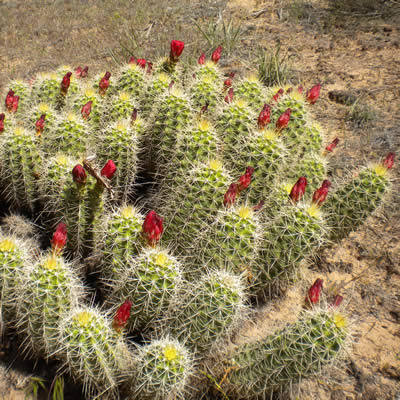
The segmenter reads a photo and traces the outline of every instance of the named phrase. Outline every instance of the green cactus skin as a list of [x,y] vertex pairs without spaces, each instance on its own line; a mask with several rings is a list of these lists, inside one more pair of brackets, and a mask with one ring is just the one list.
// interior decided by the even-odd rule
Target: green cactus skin
[[183,290],[172,303],[171,310],[166,319],[160,323],[173,336],[190,348],[197,354],[205,353],[220,341],[225,339],[235,330],[245,311],[245,304],[246,298],[244,293],[245,287],[241,277],[222,270],[211,272],[202,276],[196,283],[188,282]]
[[[187,177],[184,184],[180,186],[165,187],[158,195],[156,201],[159,205],[160,214],[165,217],[165,227],[163,236],[163,240],[169,241],[175,245],[177,251],[185,253],[192,245],[204,223],[213,221],[218,210],[222,208],[224,195],[229,185],[232,180],[223,167],[221,162],[216,160],[211,160],[208,164],[198,163],[193,166],[193,169],[187,172]],[[186,269],[189,273],[190,268]]]
[[130,118],[133,111],[137,106],[137,102],[133,99],[135,98],[127,92],[122,92],[116,94],[109,98],[106,104],[103,105],[104,112],[103,116],[104,120],[110,123],[123,120]]
[[21,127],[17,127],[9,129],[6,133],[1,136],[1,168],[3,177],[3,193],[7,200],[15,207],[19,209],[24,209],[30,212],[34,211],[37,204],[38,196],[38,170],[40,163],[39,153],[37,147],[37,140],[34,134]]
[[55,109],[51,105],[47,103],[39,103],[32,106],[30,110],[26,114],[24,123],[26,127],[29,131],[36,132],[36,122],[38,121],[42,114],[46,114],[45,122],[45,126],[41,134],[41,138],[39,139],[39,143],[46,140],[50,133],[53,129],[55,125],[55,122],[57,118],[57,113]]
[[66,115],[64,115],[56,121],[55,128],[50,132],[46,141],[43,141],[43,149],[48,154],[62,153],[76,157],[85,157],[87,155],[90,146],[89,141],[91,132],[90,131],[91,128],[87,121],[84,120],[80,114],[71,112]]
[[205,228],[199,239],[195,243],[194,253],[198,266],[203,269],[208,266],[216,268],[224,269],[238,273],[242,273],[251,270],[252,264],[256,255],[260,237],[260,224],[256,215],[250,207],[244,205],[225,210],[219,211],[213,224]]
[[21,243],[12,237],[6,237],[0,236],[0,294],[1,292],[0,305],[1,312],[0,331],[2,332],[14,321],[16,313],[17,288],[20,287],[20,282],[26,271],[27,259],[24,248]]
[[330,238],[335,241],[339,241],[363,224],[366,218],[372,214],[382,203],[384,198],[391,188],[389,172],[384,166],[378,164],[363,169],[353,178],[337,187],[335,191],[329,194],[323,207],[327,215],[327,222],[330,228]]
[[116,90],[121,93],[122,92],[128,93],[136,99],[139,99],[143,92],[145,87],[146,83],[145,69],[135,64],[130,63],[122,68],[117,79]]
[[324,243],[327,232],[326,224],[323,214],[316,205],[307,206],[304,204],[295,205],[291,204],[281,210],[280,214],[268,224],[264,232],[262,247],[259,253],[259,260],[255,265],[253,272],[254,284],[253,292],[264,295],[276,289],[285,288],[292,280],[302,260],[310,256]]
[[312,153],[317,154],[321,153],[322,145],[325,141],[325,136],[320,125],[316,123],[308,123],[303,127],[287,129],[283,130],[282,135],[282,139],[292,155],[296,157],[300,157]]
[[132,387],[133,398],[145,400],[171,400],[176,399],[183,400],[185,397],[185,387],[193,373],[193,361],[191,355],[187,349],[177,341],[168,337],[160,340],[154,340],[148,344],[138,349],[138,353],[134,358],[131,389]]
[[147,86],[141,98],[141,110],[145,116],[149,115],[150,111],[151,111],[154,104],[159,96],[166,92],[168,88],[171,81],[170,76],[165,73],[154,74]]
[[108,216],[102,230],[104,239],[98,241],[99,245],[104,243],[104,247],[100,250],[103,254],[102,273],[103,278],[107,280],[116,279],[120,274],[120,270],[124,268],[130,258],[137,255],[141,249],[141,235],[144,218],[137,209],[131,206],[123,206],[119,210]]
[[216,113],[218,105],[223,99],[223,91],[220,84],[219,86],[214,83],[210,77],[206,76],[201,79],[195,79],[191,85],[189,91],[191,102],[195,111],[200,112],[200,111],[204,105],[208,104],[207,113],[210,117]]
[[165,164],[172,159],[175,153],[177,138],[177,133],[181,132],[189,125],[191,116],[190,111],[190,105],[188,100],[181,89],[173,89],[159,100],[159,106],[157,111],[154,116],[154,120],[150,138],[151,156],[157,164],[157,169],[162,171]]
[[256,113],[260,113],[264,105],[266,97],[263,87],[262,83],[258,80],[256,76],[249,76],[248,78],[242,79],[236,84],[234,86],[234,97],[245,100],[249,107]]
[[117,385],[126,378],[130,363],[128,350],[122,336],[111,327],[111,322],[108,317],[94,308],[85,307],[76,309],[66,315],[59,325],[61,338],[59,345],[59,351],[55,355],[66,363],[65,365],[74,379],[83,382],[85,391],[89,398],[93,398],[97,395],[108,395],[112,398],[116,398]]
[[[278,98],[278,102],[272,109],[272,116],[271,120],[275,124],[280,115],[283,114],[289,107],[291,110],[291,114],[289,123],[287,127],[294,129],[298,129],[303,127],[307,124],[309,120],[308,109],[306,101],[304,95],[295,90],[294,89],[291,93],[287,93]],[[274,95],[278,89],[273,93]]]
[[279,213],[281,209],[287,205],[292,204],[289,195],[296,181],[290,180],[276,184],[272,187],[269,196],[266,197],[265,202],[261,210],[262,217],[263,221],[269,221],[275,218]]
[[196,78],[202,81],[205,77],[206,78],[210,79],[214,84],[219,85],[217,84],[222,84],[223,80],[222,77],[222,73],[218,65],[215,63],[211,61],[207,61],[206,63],[202,65],[198,65],[194,72]]
[[132,191],[132,187],[138,170],[138,159],[139,147],[144,136],[145,124],[141,118],[137,118],[132,124],[129,120],[120,121],[108,126],[103,129],[102,143],[98,143],[96,152],[99,160],[99,164],[103,165],[111,158],[117,166],[117,170],[112,179],[112,184],[114,191],[114,198],[118,201],[126,201],[129,195]]
[[164,250],[156,248],[151,248],[145,250],[135,258],[131,260],[115,273],[115,280],[113,284],[114,289],[107,301],[108,304],[118,307],[126,300],[133,302],[127,327],[130,331],[134,330],[143,332],[154,320],[162,315],[168,308],[171,298],[175,296],[180,288],[182,280],[182,269],[178,261]]
[[25,82],[21,80],[11,80],[8,86],[10,90],[14,90],[14,95],[19,96],[18,109],[16,113],[17,116],[19,116],[24,113],[25,113],[29,105],[30,101],[30,97],[31,89],[28,83]]
[[239,346],[230,361],[231,368],[226,379],[228,394],[240,398],[252,399],[265,398],[275,392],[280,392],[291,387],[302,379],[319,375],[323,367],[330,365],[343,353],[349,334],[345,317],[338,312],[328,308],[320,308],[309,311],[303,311],[296,322],[280,331],[254,343]]
[[59,324],[61,319],[70,313],[73,308],[78,306],[83,290],[83,284],[79,282],[72,267],[64,262],[61,256],[50,254],[45,257],[28,271],[21,282],[18,292],[17,321],[17,331],[25,338],[24,343],[27,352],[32,352],[40,356],[49,357],[56,351],[60,342]]
[[100,128],[101,124],[101,117],[103,113],[103,105],[102,98],[99,93],[94,90],[90,85],[85,85],[76,95],[71,97],[69,102],[70,106],[78,116],[81,113],[82,107],[90,101],[92,101],[90,115],[88,119],[89,124],[95,129]]

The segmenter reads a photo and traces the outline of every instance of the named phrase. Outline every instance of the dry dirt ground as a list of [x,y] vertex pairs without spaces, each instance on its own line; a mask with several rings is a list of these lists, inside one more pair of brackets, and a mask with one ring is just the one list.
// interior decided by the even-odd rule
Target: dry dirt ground
[[[120,62],[133,54],[151,59],[165,52],[170,39],[176,38],[186,42],[186,54],[198,55],[202,50],[209,50],[220,42],[232,48],[223,63],[238,72],[256,68],[256,51],[258,46],[274,50],[279,43],[283,53],[290,55],[293,63],[293,80],[308,87],[318,82],[322,84],[322,96],[312,110],[330,138],[339,137],[341,145],[330,160],[332,176],[342,176],[371,160],[376,160],[392,151],[400,154],[400,5],[397,0],[379,2],[374,0],[336,1],[273,0],[195,1],[124,1],[120,0],[10,1],[0,0],[0,92],[4,92],[9,78],[30,78],[38,72],[48,70],[62,64],[89,65],[90,71],[111,70]],[[324,279],[327,291],[341,286],[340,292],[346,297],[348,314],[353,322],[353,343],[340,367],[329,370],[317,380],[303,382],[292,397],[297,399],[400,400],[400,217],[399,170],[398,162],[393,171],[393,192],[384,209],[338,245],[322,252],[304,275],[308,283],[319,276]],[[24,399],[31,375],[40,376],[47,367],[12,359],[4,348],[0,360],[0,399]],[[247,331],[255,338],[294,313],[299,307],[299,288],[295,287],[281,300],[259,311],[256,321]],[[336,90],[344,91],[358,103],[351,105],[342,104],[341,98],[329,93]],[[231,30],[222,31],[221,21],[232,21]],[[199,33],[196,23],[210,34],[208,40]],[[234,40],[235,27],[240,27],[240,35]],[[4,345],[13,346],[6,339]]]

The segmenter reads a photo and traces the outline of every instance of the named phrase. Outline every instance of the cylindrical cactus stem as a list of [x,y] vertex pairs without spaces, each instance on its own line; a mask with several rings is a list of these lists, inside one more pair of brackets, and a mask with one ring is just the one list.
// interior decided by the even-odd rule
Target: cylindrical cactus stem
[[194,371],[194,362],[189,350],[176,340],[168,337],[158,340],[154,340],[146,345],[138,348],[137,353],[134,355],[131,384],[131,388],[134,398],[146,400],[164,400],[183,399],[186,391],[188,382]]
[[217,108],[223,100],[224,94],[222,88],[214,82],[211,78],[206,76],[201,79],[194,79],[190,86],[189,92],[191,101],[195,111],[200,113],[204,106],[206,108],[206,113],[211,117],[216,114]]
[[146,88],[141,97],[141,108],[143,115],[147,118],[152,110],[153,106],[157,101],[157,98],[168,90],[171,80],[170,76],[165,73],[160,73],[152,76]]
[[[50,104],[46,103],[40,103],[35,105],[26,113],[24,122],[26,127],[31,131],[35,131],[36,135],[40,137],[39,143],[46,141],[54,127],[57,118],[56,111]],[[44,121],[38,121],[42,119]]]
[[137,108],[138,104],[134,97],[127,92],[121,92],[117,93],[108,99],[107,103],[103,105],[103,123],[111,123],[127,119],[131,117],[133,111]]
[[327,199],[324,208],[327,214],[327,222],[331,229],[330,234],[330,238],[335,241],[339,241],[345,237],[352,231],[357,229],[383,202],[390,189],[391,185],[390,168],[392,168],[394,158],[394,154],[390,153],[384,162],[361,169],[353,178],[339,185],[335,184],[337,188]]
[[15,319],[17,306],[16,304],[18,291],[21,286],[20,280],[26,275],[28,265],[25,247],[23,246],[21,242],[12,237],[8,237],[1,235],[0,238],[0,290],[1,294],[0,303],[1,311],[0,330],[1,334],[9,325],[13,324]]
[[217,63],[216,63],[212,61],[206,61],[202,64],[200,64],[195,68],[194,73],[195,77],[200,80],[206,79],[210,79],[213,83],[217,85],[223,82],[222,73]]
[[258,260],[253,269],[254,274],[254,291],[262,296],[268,296],[272,292],[286,288],[288,284],[292,281],[302,261],[313,254],[326,240],[327,230],[325,219],[318,205],[314,204],[307,206],[304,204],[290,204],[281,210],[277,218],[268,223],[268,227],[264,231],[262,246],[259,252]]
[[[100,128],[101,121],[100,121],[103,111],[102,98],[98,92],[93,88],[89,85],[87,85],[79,92],[71,98],[70,103],[72,108],[77,115],[83,113],[84,118],[86,118],[89,124],[95,129]],[[87,114],[83,107],[89,103],[90,101],[90,112],[87,118],[85,114]]]
[[120,272],[132,257],[137,255],[140,251],[142,246],[141,234],[144,217],[138,210],[131,206],[123,206],[123,207],[107,217],[105,222],[100,229],[102,231],[97,233],[97,237],[103,236],[103,239],[98,241],[97,244],[103,244],[103,248],[100,249],[103,255],[102,268],[102,277],[107,280],[112,280],[119,276]]
[[125,92],[132,96],[137,101],[143,93],[146,83],[146,73],[145,69],[135,63],[129,63],[123,67],[119,72],[116,85],[116,90],[121,93]]
[[12,205],[20,209],[24,209],[30,212],[34,212],[38,199],[38,171],[40,162],[39,153],[37,147],[37,139],[33,133],[28,131],[21,127],[16,127],[8,130],[1,138],[1,161],[3,193]]
[[61,319],[66,318],[73,308],[77,307],[82,298],[83,285],[77,277],[73,268],[64,261],[61,256],[51,254],[45,256],[39,263],[30,268],[22,281],[18,291],[17,330],[25,338],[24,342],[25,350],[47,358],[57,351],[60,341],[60,333],[59,326]]
[[323,307],[307,311],[303,311],[296,322],[286,327],[280,331],[256,342],[239,346],[229,361],[226,378],[223,387],[230,394],[241,398],[252,399],[265,398],[275,392],[281,392],[304,378],[320,375],[323,367],[331,365],[341,356],[349,337],[349,330],[346,319],[340,312],[330,307]]
[[216,270],[203,275],[201,279],[196,282],[187,282],[181,293],[176,296],[166,317],[160,324],[168,333],[184,343],[196,353],[203,355],[220,341],[225,339],[236,329],[239,322],[243,317],[246,307],[245,285],[242,277],[223,270]]
[[127,377],[130,361],[128,350],[121,333],[112,328],[112,323],[108,316],[101,313],[96,308],[82,307],[73,310],[65,315],[59,326],[61,339],[55,356],[63,361],[74,379],[83,383],[87,398],[93,398],[97,395],[110,395],[114,399],[117,392],[117,385]]
[[113,290],[107,300],[108,306],[119,306],[124,300],[128,300],[132,302],[132,306],[130,316],[126,327],[131,331],[144,331],[155,320],[167,311],[171,298],[175,297],[180,289],[182,278],[182,269],[179,262],[166,251],[158,248],[150,248],[145,250],[135,258],[130,259],[119,270],[114,273],[113,281],[111,282]]
[[234,84],[234,89],[235,97],[243,99],[247,102],[249,108],[255,112],[259,112],[263,106],[265,102],[267,95],[262,84],[255,75],[250,75]]

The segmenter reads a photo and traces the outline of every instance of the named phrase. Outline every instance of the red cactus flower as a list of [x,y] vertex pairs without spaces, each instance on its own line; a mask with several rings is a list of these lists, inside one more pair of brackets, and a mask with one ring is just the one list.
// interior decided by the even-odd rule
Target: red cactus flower
[[147,68],[146,72],[147,74],[151,74],[152,73],[153,63],[151,62],[147,62]]
[[92,101],[88,101],[82,108],[81,110],[81,114],[83,119],[88,119],[90,117],[92,104],[93,103]]
[[286,92],[288,94],[292,93],[293,92],[293,88],[291,87],[287,89]]
[[291,113],[291,109],[289,107],[278,119],[276,123],[276,127],[278,130],[282,130],[287,127],[288,124],[290,120]]
[[82,165],[78,164],[72,169],[72,174],[74,182],[78,184],[85,184],[87,175],[86,176],[86,172]]
[[343,300],[343,297],[340,295],[336,295],[334,299],[330,305],[332,307],[339,307],[341,304]]
[[15,113],[16,111],[17,113],[20,97],[18,96],[14,96],[13,98],[13,102],[11,112]]
[[117,168],[112,160],[108,160],[106,164],[104,166],[101,171],[101,175],[107,177],[108,179],[112,179],[112,178],[115,173]]
[[231,87],[228,91],[227,95],[225,96],[224,101],[229,104],[230,103],[233,101],[234,93],[233,87],[232,89]]
[[88,76],[88,68],[90,67],[86,66],[85,66],[80,75],[81,78],[84,78]]
[[327,152],[331,152],[335,149],[339,142],[339,139],[337,138],[335,138],[332,143],[331,142],[328,146],[327,145],[325,149]]
[[106,92],[110,84],[110,82],[109,80],[111,76],[111,74],[110,72],[106,72],[104,76],[101,79],[99,83],[99,90],[101,95],[105,95]]
[[229,207],[234,204],[236,196],[238,192],[238,186],[236,183],[232,183],[225,194],[224,197],[223,203],[225,207]]
[[218,62],[220,59],[222,51],[222,46],[218,46],[216,50],[212,53],[211,59],[214,63],[218,63]]
[[128,63],[131,64],[136,64],[136,58],[133,56],[132,55],[129,59]]
[[169,92],[173,87],[175,82],[172,80],[169,85],[168,88]]
[[264,106],[262,110],[259,115],[258,120],[258,128],[261,129],[265,128],[270,122],[271,111],[271,107],[267,104],[264,104]]
[[66,244],[67,240],[67,229],[66,224],[61,222],[57,225],[56,230],[53,235],[53,237],[51,243],[53,251],[58,254],[62,251]]
[[198,59],[198,64],[201,65],[205,64],[206,57],[205,53],[202,53]]
[[142,226],[142,233],[149,245],[153,246],[159,241],[161,236],[163,232],[163,218],[157,215],[155,211],[151,210],[146,216],[144,222]]
[[114,317],[112,325],[114,330],[118,332],[121,332],[126,325],[128,321],[130,316],[131,308],[133,304],[130,300],[126,300],[118,309]]
[[170,55],[170,60],[174,62],[177,62],[179,58],[183,51],[184,47],[184,42],[176,40],[172,40],[171,42]]
[[80,67],[79,65],[75,70],[75,74],[77,77],[81,77],[82,69],[81,65]]
[[305,193],[306,188],[307,184],[307,180],[305,176],[303,176],[298,179],[298,180],[292,188],[290,193],[289,196],[293,202],[297,202],[302,198]]
[[13,107],[14,98],[14,94],[15,94],[13,90],[9,90],[8,94],[6,95],[5,104],[7,110],[11,112]]
[[314,104],[319,97],[320,93],[321,84],[318,84],[314,86],[309,90],[307,91],[306,96],[307,101],[311,104]]
[[42,114],[38,120],[37,121],[35,125],[38,136],[39,135],[43,132],[45,126],[45,122],[46,114]]
[[5,115],[6,114],[2,113],[0,115],[0,131],[1,133],[4,129],[4,123]]
[[70,80],[72,73],[73,72],[69,72],[65,74],[61,82],[61,92],[65,95],[67,94],[70,84]]
[[254,172],[254,168],[253,168],[249,166],[247,168],[246,166],[246,171],[244,175],[240,176],[237,187],[238,194],[239,193],[245,189],[250,185],[253,172]]
[[132,113],[131,116],[131,123],[133,123],[137,120],[138,112],[137,108],[134,108]]
[[146,59],[137,59],[136,64],[137,62],[137,65],[143,69],[145,69],[146,63]]
[[311,305],[319,302],[319,300],[323,287],[323,280],[321,279],[317,279],[308,291],[307,298],[307,299]]
[[393,167],[395,158],[395,153],[391,152],[387,155],[387,156],[383,162],[383,164],[387,169],[391,169]]
[[284,91],[281,87],[272,98],[273,103],[274,102],[277,102],[281,96],[282,95],[284,94]]
[[[313,203],[319,206],[325,201],[329,191],[329,186],[323,185],[320,188],[315,191],[313,195],[312,202]],[[328,180],[329,184],[331,183]]]
[[225,88],[229,88],[231,87],[233,83],[231,78],[226,78],[228,79],[224,80],[224,86]]

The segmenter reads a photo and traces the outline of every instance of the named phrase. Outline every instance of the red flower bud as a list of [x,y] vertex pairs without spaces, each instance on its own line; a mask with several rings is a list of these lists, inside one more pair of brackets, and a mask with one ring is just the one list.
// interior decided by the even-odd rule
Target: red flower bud
[[286,128],[290,120],[291,110],[289,107],[278,119],[276,123],[276,128],[279,130]]
[[320,188],[315,191],[313,195],[312,202],[313,203],[319,206],[325,201],[329,191],[329,188],[325,186],[326,187],[322,186]]
[[310,104],[314,104],[318,98],[320,94],[320,92],[321,84],[318,84],[314,86],[309,90],[307,91],[306,98]]
[[264,106],[262,110],[259,115],[258,120],[258,128],[261,129],[262,129],[267,126],[270,122],[271,108],[268,104],[264,104]]
[[73,72],[69,72],[64,75],[64,76],[61,83],[61,91],[64,95],[67,94],[69,86],[70,86],[70,80],[72,73]]
[[156,212],[152,210],[146,216],[144,222],[142,226],[142,234],[146,239],[149,245],[153,246],[159,241],[161,236],[163,232],[163,218],[159,217]]
[[326,146],[325,150],[328,152],[332,152],[335,148],[339,142],[339,139],[337,138],[335,138],[332,143],[331,143],[327,146]]
[[115,173],[117,168],[112,160],[108,160],[104,167],[103,167],[101,171],[101,175],[107,177],[108,179],[112,179],[112,178]]
[[216,50],[212,53],[211,59],[214,63],[218,63],[218,62],[220,59],[222,51],[222,46],[218,46]]
[[42,114],[38,120],[35,125],[36,129],[38,135],[40,135],[44,129],[45,125],[45,122],[46,114]]
[[53,251],[58,254],[60,253],[65,246],[67,241],[67,228],[65,223],[59,223],[56,228],[56,230],[53,235],[52,241],[51,242]]
[[208,106],[209,108],[209,104],[207,101],[206,104],[202,107],[200,111],[200,115],[205,114],[203,113],[207,112]]
[[131,123],[134,123],[137,119],[138,112],[137,108],[134,108],[132,113],[131,116]]
[[287,89],[286,92],[288,94],[292,93],[293,92],[293,88],[291,87]]
[[169,92],[171,90],[174,84],[174,81],[172,80],[169,85],[168,88]]
[[1,133],[4,129],[4,123],[5,115],[6,114],[2,113],[0,115],[0,131]]
[[147,69],[146,73],[149,74],[153,73],[152,72],[153,64],[152,62],[147,62]]
[[236,195],[238,192],[238,186],[236,183],[232,183],[226,193],[225,192],[223,203],[225,207],[229,207],[234,204],[236,196]]
[[81,110],[81,114],[83,119],[88,119],[90,117],[92,104],[93,103],[92,101],[88,101],[82,108]]
[[85,184],[86,180],[86,172],[82,165],[78,164],[72,169],[72,174],[74,182],[80,184]]
[[13,99],[12,110],[10,110],[14,113],[17,112],[18,108],[19,101],[20,97],[18,96],[14,96]]
[[86,66],[85,66],[80,75],[81,78],[83,78],[87,77],[88,73],[88,68],[90,67]]
[[5,105],[7,109],[7,110],[11,112],[12,110],[14,99],[14,94],[15,94],[13,90],[9,90],[9,91],[6,97],[5,101]]
[[250,185],[253,172],[254,172],[254,168],[250,167],[247,167],[244,175],[240,176],[237,189],[238,193],[239,193],[245,189]]
[[81,65],[80,67],[79,65],[75,70],[75,74],[77,77],[81,77],[82,69]]
[[305,176],[301,177],[300,177],[291,190],[289,196],[293,202],[297,202],[302,198],[305,193],[306,188],[307,184],[307,180]]
[[339,307],[341,304],[343,300],[343,297],[340,295],[336,295],[332,303],[330,303],[330,306],[333,307]]
[[328,190],[331,186],[331,182],[330,181],[326,179],[326,180],[323,181],[321,185],[321,187],[326,187]]
[[99,86],[100,94],[104,96],[110,84],[109,80],[111,75],[111,73],[110,72],[106,72],[103,78],[102,77],[99,83]]
[[261,210],[265,203],[265,201],[264,200],[260,200],[260,201],[257,205],[253,207],[253,210],[256,211],[256,212]]
[[128,62],[130,64],[136,64],[136,58],[133,56],[131,56]]
[[137,61],[136,62],[138,66],[144,69],[145,69],[146,63],[146,59],[137,59]]
[[202,53],[198,59],[198,64],[201,65],[205,64],[205,61],[206,57],[205,53]]
[[272,98],[273,103],[274,102],[277,102],[278,100],[281,96],[282,95],[284,94],[284,91],[281,87],[277,92]]
[[300,94],[302,94],[304,90],[303,86],[299,86],[298,89],[297,89]]
[[387,156],[383,162],[383,164],[387,169],[391,169],[392,168],[394,164],[395,154],[392,152],[390,152]]
[[113,323],[112,325],[115,331],[120,332],[126,325],[129,319],[130,315],[131,308],[133,303],[131,302],[132,301],[126,300],[118,309],[115,316],[114,315]]
[[318,303],[323,287],[323,280],[321,279],[317,279],[308,291],[307,298],[308,302],[312,305]]
[[176,40],[172,40],[171,43],[170,56],[170,60],[174,62],[177,62],[179,58],[183,51],[184,47],[184,43],[180,41]]
[[232,85],[232,80],[231,78],[227,78],[224,82],[224,87],[227,88],[231,87]]
[[224,99],[226,103],[230,104],[233,100],[234,94],[234,92],[233,88],[230,88],[227,94]]

